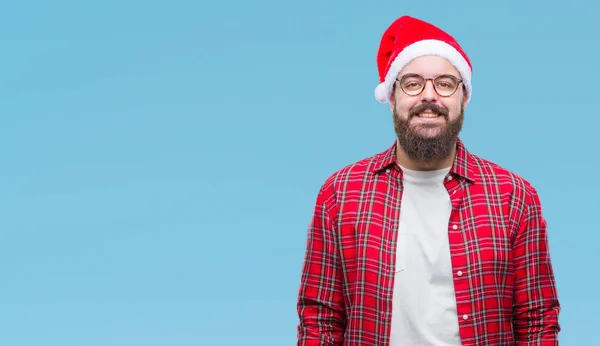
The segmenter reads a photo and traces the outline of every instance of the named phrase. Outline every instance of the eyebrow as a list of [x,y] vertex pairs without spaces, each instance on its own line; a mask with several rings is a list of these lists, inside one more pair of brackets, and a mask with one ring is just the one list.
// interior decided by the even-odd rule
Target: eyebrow
[[[415,73],[407,73],[407,74],[399,76],[398,78],[401,79],[411,77],[423,77],[422,75]],[[443,76],[448,76],[456,78],[457,80],[461,80],[461,77],[455,76],[451,73],[442,73],[432,78],[435,78]]]
[[398,78],[403,79],[401,78],[412,77],[422,77],[422,76],[416,73],[409,73],[407,74],[402,75]]

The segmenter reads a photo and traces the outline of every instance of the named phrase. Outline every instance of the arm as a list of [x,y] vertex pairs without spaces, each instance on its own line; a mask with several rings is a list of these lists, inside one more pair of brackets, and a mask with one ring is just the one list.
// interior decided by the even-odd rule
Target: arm
[[333,194],[322,188],[319,193],[316,204],[313,217],[308,230],[308,236],[299,292],[297,306],[300,321],[297,329],[298,346],[342,345],[345,324],[344,301],[342,290],[343,282],[335,233],[335,229],[331,218],[329,206],[333,204]]
[[515,282],[514,301],[514,327],[517,346],[558,346],[558,334],[560,330],[558,319],[560,309],[553,270],[550,258],[545,220],[542,215],[542,211],[538,195],[534,188],[528,186],[525,202],[525,211],[514,241],[513,254]]

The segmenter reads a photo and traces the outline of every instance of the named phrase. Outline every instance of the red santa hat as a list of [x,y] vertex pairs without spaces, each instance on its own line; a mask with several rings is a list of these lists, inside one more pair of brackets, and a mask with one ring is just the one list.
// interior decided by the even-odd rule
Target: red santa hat
[[440,56],[448,60],[460,73],[466,90],[467,103],[472,95],[471,79],[472,67],[471,62],[456,40],[446,32],[431,24],[409,16],[402,16],[390,25],[383,35],[377,55],[377,62],[379,73],[380,83],[375,90],[375,97],[379,102],[384,103],[389,101],[394,83],[400,72],[409,62],[418,57],[428,55]]

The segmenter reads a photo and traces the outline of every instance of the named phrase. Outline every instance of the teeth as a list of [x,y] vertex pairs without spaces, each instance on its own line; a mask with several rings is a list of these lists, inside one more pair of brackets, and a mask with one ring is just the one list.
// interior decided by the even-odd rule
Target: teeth
[[420,116],[418,117],[434,118],[439,116],[438,114],[432,113],[422,113],[418,115]]

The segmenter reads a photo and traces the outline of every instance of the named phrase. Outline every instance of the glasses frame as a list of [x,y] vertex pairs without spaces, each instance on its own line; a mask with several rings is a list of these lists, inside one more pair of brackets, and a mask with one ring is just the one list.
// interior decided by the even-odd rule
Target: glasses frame
[[[444,74],[438,75],[432,78],[426,78],[418,74],[410,73],[396,78],[401,90],[408,96],[418,96],[423,92],[426,87],[428,81],[431,81],[435,92],[441,97],[450,97],[454,95],[460,86],[463,82],[463,80],[456,77],[450,74]],[[448,95],[444,95],[440,94],[436,88],[435,84],[435,80],[441,77],[449,77],[456,81],[456,88],[452,93]],[[402,86],[402,81],[408,77],[418,77],[424,80],[423,86],[419,92],[415,94],[406,92]]]

